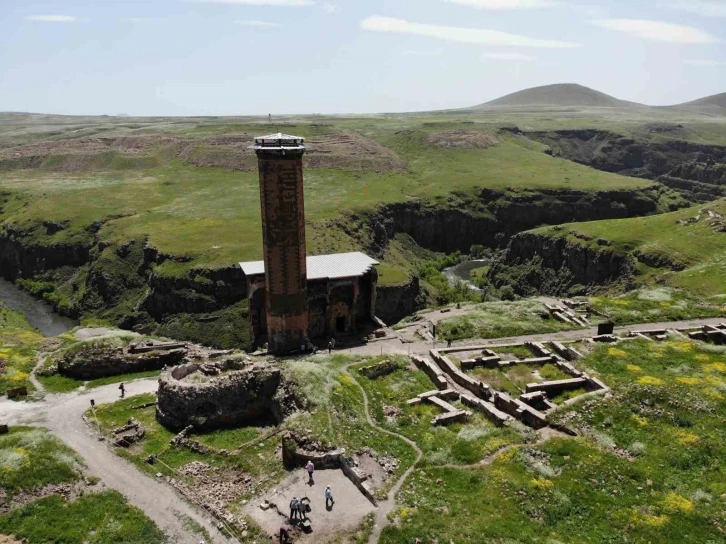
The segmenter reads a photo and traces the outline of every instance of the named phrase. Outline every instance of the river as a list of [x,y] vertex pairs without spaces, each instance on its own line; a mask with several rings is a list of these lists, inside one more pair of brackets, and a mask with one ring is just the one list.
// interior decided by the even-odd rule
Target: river
[[12,283],[0,278],[0,300],[12,309],[23,314],[31,325],[40,331],[46,337],[59,335],[78,325],[77,321],[60,315],[54,311],[50,305],[43,301],[35,298],[21,290]]
[[482,259],[478,260],[472,260],[464,261],[452,267],[446,268],[442,272],[447,278],[452,286],[456,284],[456,282],[463,282],[471,291],[481,292],[482,290],[469,280],[469,275],[472,270],[486,265],[491,262],[487,259]]

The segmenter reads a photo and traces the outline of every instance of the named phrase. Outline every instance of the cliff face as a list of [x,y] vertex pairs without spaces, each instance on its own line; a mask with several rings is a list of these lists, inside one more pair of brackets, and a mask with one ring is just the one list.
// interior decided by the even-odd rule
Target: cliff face
[[380,318],[383,322],[390,325],[396,323],[407,316],[422,308],[425,302],[420,285],[419,278],[414,276],[409,283],[391,286],[378,286],[376,297],[376,316]]
[[[611,132],[592,129],[537,132],[527,132],[526,136],[549,146],[548,153],[605,171],[649,179],[658,179],[662,176],[693,182],[689,184],[666,183],[693,201],[701,201],[713,193],[717,199],[720,195],[707,188],[700,188],[697,184],[723,185],[726,181],[726,146],[709,145],[683,140],[653,141],[627,137]],[[650,132],[660,132],[682,137],[687,135],[685,129],[676,125],[651,128]]]
[[21,277],[32,277],[47,270],[65,267],[78,267],[88,262],[92,243],[82,241],[76,242],[61,242],[42,245],[27,238],[28,233],[10,227],[0,231],[0,274],[6,279],[13,281]]
[[556,271],[563,270],[568,270],[572,277],[571,283],[583,285],[602,285],[618,279],[631,273],[633,265],[632,259],[627,256],[618,254],[609,247],[595,248],[569,241],[563,237],[554,237],[532,232],[524,232],[512,237],[504,258],[505,263],[509,265],[517,265],[533,259],[538,256],[542,259],[542,266]]
[[472,245],[479,244],[491,247],[504,247],[511,236],[519,232],[547,224],[640,216],[655,213],[659,207],[659,188],[653,187],[635,191],[603,191],[596,193],[577,191],[547,190],[523,193],[503,193],[486,190],[480,191],[478,199],[444,204],[417,202],[397,203],[386,206],[369,218],[370,231],[375,234],[367,244],[372,251],[384,247],[396,233],[405,233],[411,236],[417,244],[427,249],[448,253],[458,251],[468,253]]
[[[139,328],[218,347],[245,346],[248,327],[245,283],[240,269],[234,264],[222,268],[182,267],[182,273],[168,273],[167,261],[185,262],[188,258],[164,254],[141,239],[119,244],[101,240],[100,225],[93,225],[78,234],[78,242],[37,245],[38,236],[6,226],[0,233],[0,274],[9,279],[26,278],[42,279],[57,286],[56,306],[69,307],[71,314],[100,317],[126,328]],[[575,191],[514,191],[498,192],[484,189],[475,194],[458,194],[437,202],[411,202],[390,204],[338,225],[375,256],[384,254],[391,238],[399,233],[406,233],[422,248],[449,253],[457,250],[467,254],[475,243],[493,247],[505,247],[511,237],[519,232],[545,224],[646,215],[661,210],[664,187],[655,186],[633,191],[605,191],[594,193]],[[415,277],[402,286],[378,286],[376,314],[385,322],[394,323],[424,306],[425,300],[419,280]],[[600,264],[585,264],[584,283],[588,283]],[[44,225],[49,237],[65,225]]]

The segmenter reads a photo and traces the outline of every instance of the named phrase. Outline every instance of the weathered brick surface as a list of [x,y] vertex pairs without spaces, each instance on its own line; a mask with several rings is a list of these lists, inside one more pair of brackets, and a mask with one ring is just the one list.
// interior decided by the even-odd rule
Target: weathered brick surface
[[303,150],[287,150],[283,152],[261,149],[257,153],[258,158],[264,252],[267,326],[269,350],[275,353],[287,353],[308,345],[308,328],[307,285],[304,206],[302,164]]

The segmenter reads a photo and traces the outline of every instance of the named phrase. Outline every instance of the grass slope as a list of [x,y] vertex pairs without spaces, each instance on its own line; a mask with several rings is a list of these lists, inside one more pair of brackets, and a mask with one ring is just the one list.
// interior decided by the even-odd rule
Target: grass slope
[[[683,289],[692,294],[705,297],[724,295],[726,283],[726,232],[719,232],[715,225],[726,216],[726,198],[695,208],[689,208],[670,213],[647,217],[566,224],[560,226],[537,229],[533,231],[547,236],[566,237],[570,243],[603,249],[597,240],[602,238],[612,244],[604,249],[623,255],[631,255],[638,261],[637,272],[640,283],[656,283]],[[718,219],[709,215],[708,211],[723,217]]]
[[612,346],[599,346],[579,364],[588,367],[613,388],[613,395],[583,401],[558,413],[557,420],[580,429],[582,436],[575,438],[557,438],[542,444],[509,449],[488,466],[471,470],[429,467],[417,469],[397,497],[401,504],[393,517],[398,523],[383,530],[381,544],[404,544],[419,538],[426,542],[578,543],[675,542],[722,543],[726,529],[726,473],[721,463],[726,451],[726,434],[721,422],[726,415],[726,353],[723,348],[677,340],[660,343],[634,341]]
[[[128,505],[125,498],[115,491],[95,491],[67,501],[58,495],[52,495],[36,500],[24,500],[25,504],[0,514],[0,535],[12,535],[30,543],[50,542],[68,544],[102,544],[119,543],[160,544],[165,541],[163,535],[141,511]],[[32,493],[47,485],[79,482],[83,476],[82,461],[77,454],[44,429],[27,427],[11,427],[8,434],[0,435],[0,486],[3,501],[23,493]]]
[[37,361],[36,349],[43,340],[42,336],[29,324],[23,315],[12,310],[0,302],[0,367],[5,370],[0,372],[0,396],[10,389],[20,387],[27,387],[30,392],[34,389],[29,379],[29,375]]
[[[164,253],[189,256],[193,260],[184,267],[229,265],[242,260],[261,259],[261,232],[258,176],[256,172],[239,172],[215,168],[199,168],[175,160],[157,168],[109,170],[66,174],[31,170],[0,173],[0,190],[12,191],[2,222],[26,229],[44,221],[69,222],[67,228],[49,236],[42,228],[33,232],[31,239],[43,245],[91,240],[87,228],[95,222],[114,216],[126,216],[107,222],[100,233],[101,238],[118,244],[144,239]],[[639,189],[652,183],[598,171],[528,149],[509,139],[486,149],[448,149],[429,146],[426,138],[437,130],[427,128],[404,134],[380,135],[381,141],[408,161],[406,172],[367,172],[332,169],[308,169],[305,173],[305,198],[309,252],[315,253],[320,246],[335,245],[337,250],[357,249],[351,238],[343,236],[329,243],[330,221],[345,213],[370,209],[382,204],[420,199],[444,198],[454,191],[471,192],[480,187],[504,191],[507,187],[539,189],[568,189],[586,191]],[[169,267],[179,264],[169,261]]]

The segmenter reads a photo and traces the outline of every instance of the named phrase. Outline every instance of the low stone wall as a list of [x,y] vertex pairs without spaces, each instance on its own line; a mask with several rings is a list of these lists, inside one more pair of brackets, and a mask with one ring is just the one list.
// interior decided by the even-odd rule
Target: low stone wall
[[559,355],[568,361],[573,361],[581,358],[581,354],[575,349],[570,346],[566,346],[559,342],[553,342],[552,345]]
[[481,412],[491,421],[498,426],[502,426],[514,418],[498,409],[491,403],[487,401],[471,396],[464,394],[460,394],[460,401],[466,406]]
[[316,470],[333,469],[341,469],[344,474],[374,506],[378,506],[370,488],[363,483],[367,480],[367,475],[359,470],[349,465],[345,458],[345,450],[341,448],[328,451],[308,451],[299,442],[297,437],[292,433],[288,432],[282,439],[282,458],[284,466],[289,469],[297,467],[304,467],[308,462],[312,462]]
[[580,377],[576,378],[550,381],[539,383],[531,383],[526,385],[525,393],[538,392],[545,392],[550,397],[554,397],[565,391],[588,387],[588,379]]
[[547,426],[547,421],[544,414],[517,399],[515,399],[504,393],[499,392],[495,392],[493,396],[494,405],[500,410],[521,421],[527,425],[535,429],[539,429]]
[[436,362],[445,373],[448,374],[455,383],[471,392],[476,396],[480,398],[487,399],[491,398],[491,390],[489,386],[467,375],[461,370],[447,357],[443,355],[437,350],[431,350],[430,353]]
[[[157,420],[170,429],[179,430],[191,425],[197,430],[231,427],[261,419],[272,419],[279,423],[295,406],[294,399],[284,386],[280,369],[270,365],[245,366],[238,361],[221,361],[217,363],[204,365],[194,364],[183,365],[167,371],[160,376],[157,396],[158,400],[156,414]],[[221,375],[205,375],[201,371],[198,380],[187,379],[190,375],[209,367],[218,368]]]
[[412,355],[411,358],[415,365],[424,372],[439,390],[447,390],[449,385],[443,372],[438,366],[425,357],[423,357]]
[[381,376],[392,373],[400,367],[395,361],[386,361],[383,361],[376,364],[359,368],[358,372],[370,379],[374,379]]
[[187,352],[186,349],[177,349],[165,351],[151,351],[133,354],[118,348],[111,348],[93,349],[89,348],[88,352],[83,352],[62,358],[58,362],[58,372],[63,376],[79,380],[88,380],[150,370],[159,370],[166,366],[173,366],[182,362]]

